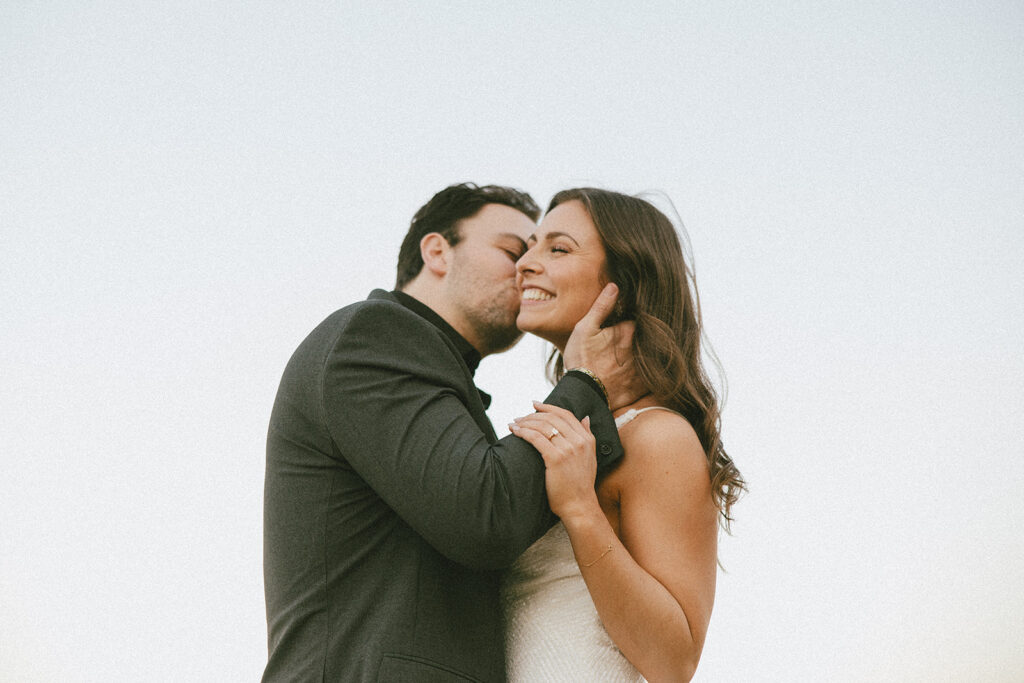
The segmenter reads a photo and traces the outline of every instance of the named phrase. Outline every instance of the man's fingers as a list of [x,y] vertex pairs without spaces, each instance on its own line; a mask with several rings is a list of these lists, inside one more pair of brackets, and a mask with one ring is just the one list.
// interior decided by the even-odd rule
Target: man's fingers
[[608,283],[594,302],[587,314],[582,318],[578,324],[582,324],[591,329],[599,329],[601,325],[612,311],[615,305],[619,290],[617,286],[613,283]]
[[623,321],[609,328],[612,332],[614,358],[620,367],[631,357],[632,344],[632,340],[635,330],[635,323],[632,321]]
[[634,321],[623,321],[611,327],[614,335],[613,339],[617,348],[628,349],[631,347],[633,337],[635,330],[635,325]]

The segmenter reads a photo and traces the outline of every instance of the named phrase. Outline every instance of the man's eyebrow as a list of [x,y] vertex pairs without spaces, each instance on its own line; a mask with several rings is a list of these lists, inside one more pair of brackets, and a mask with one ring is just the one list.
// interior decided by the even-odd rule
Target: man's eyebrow
[[519,244],[523,249],[527,249],[527,243],[519,235],[512,233],[500,233],[499,236],[501,238],[505,238],[513,240]]

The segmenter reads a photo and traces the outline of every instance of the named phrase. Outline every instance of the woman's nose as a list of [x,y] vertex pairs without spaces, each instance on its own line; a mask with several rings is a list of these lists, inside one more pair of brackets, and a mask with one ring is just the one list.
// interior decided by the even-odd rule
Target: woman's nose
[[528,249],[519,259],[516,264],[516,269],[519,274],[530,273],[535,273],[539,271],[540,267],[537,261],[534,257],[534,249]]

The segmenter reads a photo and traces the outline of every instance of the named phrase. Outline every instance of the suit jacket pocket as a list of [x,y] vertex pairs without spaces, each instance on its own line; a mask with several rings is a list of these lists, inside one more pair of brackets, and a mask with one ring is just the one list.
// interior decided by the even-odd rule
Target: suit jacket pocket
[[395,654],[385,654],[382,659],[377,680],[381,683],[463,683],[467,682],[476,683],[484,683],[479,680],[450,668],[442,664],[414,656]]

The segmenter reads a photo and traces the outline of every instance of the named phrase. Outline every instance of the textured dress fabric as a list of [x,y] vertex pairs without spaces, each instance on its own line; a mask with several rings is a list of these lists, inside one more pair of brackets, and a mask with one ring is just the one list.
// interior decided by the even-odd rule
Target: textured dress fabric
[[645,680],[618,649],[605,631],[576,561],[565,527],[559,522],[527,550],[505,574],[502,591],[506,638],[506,661],[508,680],[512,683],[531,683],[537,681],[556,683],[577,683],[581,681],[632,682]]
[[[502,585],[502,600],[506,637],[506,664],[510,683],[532,683],[538,681],[554,683],[577,683],[581,681],[610,682],[636,682],[645,680],[618,649],[605,630],[576,561],[567,532],[560,521],[525,551],[505,574]],[[647,410],[670,410],[659,406],[629,410],[615,420],[620,428]]]

